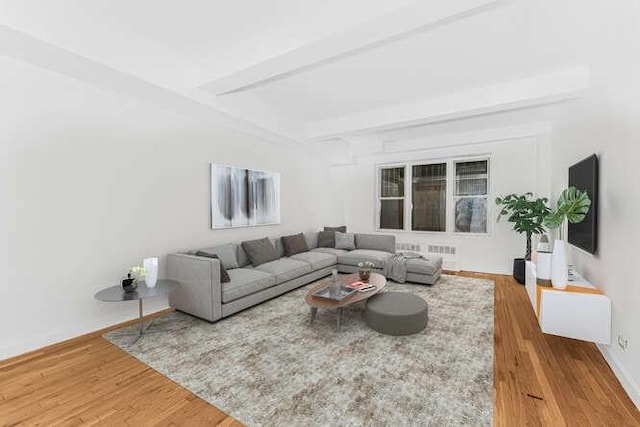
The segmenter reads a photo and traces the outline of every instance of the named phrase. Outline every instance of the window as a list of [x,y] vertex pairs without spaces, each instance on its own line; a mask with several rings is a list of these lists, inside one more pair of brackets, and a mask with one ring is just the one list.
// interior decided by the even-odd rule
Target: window
[[441,164],[417,165],[412,167],[412,214],[411,229],[418,231],[446,231],[446,189],[447,171],[446,162]]
[[454,196],[455,210],[455,232],[487,233],[488,184],[488,160],[481,160],[479,161],[465,161],[455,162],[455,192]]
[[384,168],[380,170],[380,220],[379,227],[385,229],[404,229],[404,190],[405,184],[404,180],[405,172],[405,167],[395,167],[393,168]]
[[488,232],[487,225],[489,206],[489,159],[484,159],[442,161],[433,163],[422,162],[402,165],[387,166],[379,168],[378,194],[379,200],[378,229],[416,231],[469,233],[483,234]]

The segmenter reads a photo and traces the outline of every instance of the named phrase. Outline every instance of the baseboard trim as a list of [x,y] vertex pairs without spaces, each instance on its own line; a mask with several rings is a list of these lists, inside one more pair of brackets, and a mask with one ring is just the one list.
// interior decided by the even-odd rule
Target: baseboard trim
[[[10,356],[0,360],[0,367],[4,367],[27,360],[38,355],[70,345],[74,345],[101,336],[110,331],[137,323],[139,319],[137,317],[124,321],[118,320],[110,326],[98,328],[93,327],[91,332],[83,332],[75,331],[74,336],[70,338],[62,338],[62,335],[53,335],[48,337],[50,343],[32,350],[23,351],[18,354],[13,348],[3,349],[3,353],[14,354]],[[146,320],[161,316],[169,313],[175,311],[173,307],[167,307],[142,316]],[[24,342],[20,345],[14,348],[25,348]],[[42,342],[42,338],[38,338],[34,342]],[[35,347],[32,344],[31,348]]]
[[596,344],[598,349],[618,379],[630,398],[638,409],[640,410],[640,388],[636,382],[631,377],[626,369],[620,362],[619,360],[609,348],[611,347],[601,344]]

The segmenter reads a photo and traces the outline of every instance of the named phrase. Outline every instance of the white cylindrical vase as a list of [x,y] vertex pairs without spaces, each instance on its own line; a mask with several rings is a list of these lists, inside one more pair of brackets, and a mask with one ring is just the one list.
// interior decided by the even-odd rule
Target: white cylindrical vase
[[147,258],[143,259],[143,266],[145,269],[145,282],[148,287],[152,288],[156,286],[157,279],[158,275],[158,257],[153,257],[151,258]]
[[551,281],[552,273],[552,264],[553,252],[537,252],[536,261],[536,272],[539,284],[548,286]]
[[565,244],[564,240],[555,240],[552,256],[551,269],[551,280],[553,288],[562,289],[566,289],[568,282],[568,268]]

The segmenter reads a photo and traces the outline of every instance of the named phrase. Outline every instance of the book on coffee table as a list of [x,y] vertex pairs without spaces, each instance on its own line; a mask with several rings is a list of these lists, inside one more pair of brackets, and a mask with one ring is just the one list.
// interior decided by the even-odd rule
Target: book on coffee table
[[355,282],[348,283],[346,286],[353,289],[358,290],[364,287],[369,286],[369,283],[366,283],[362,281],[353,281]]

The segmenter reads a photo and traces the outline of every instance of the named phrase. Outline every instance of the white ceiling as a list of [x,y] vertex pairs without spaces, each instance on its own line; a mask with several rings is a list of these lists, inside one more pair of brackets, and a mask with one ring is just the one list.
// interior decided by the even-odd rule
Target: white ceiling
[[349,27],[354,24],[388,12],[409,2],[409,0],[273,0],[267,1],[245,0],[199,0],[177,1],[137,0],[104,0],[89,3],[89,7],[100,12],[109,23],[163,45],[199,65],[208,77],[220,77],[280,54]]
[[[151,0],[0,0],[0,23],[11,40],[0,41],[0,54],[12,55],[93,83],[106,85],[140,97],[152,86],[157,93],[147,98],[152,103],[165,90],[164,104],[190,102],[212,110],[212,117],[230,126],[251,128],[253,133],[309,144],[312,131],[338,120],[348,132],[330,137],[340,141],[382,141],[386,139],[418,138],[438,125],[440,115],[415,112],[408,121],[403,113],[441,102],[443,113],[456,107],[460,113],[446,119],[476,123],[479,109],[465,109],[465,97],[474,99],[482,88],[527,86],[538,77],[582,65],[589,53],[579,42],[582,32],[591,30],[589,22],[580,23],[573,0],[558,8],[554,1],[438,0],[427,3],[407,0],[241,0],[231,1],[189,0],[185,1]],[[515,109],[530,108],[575,98],[577,88],[568,86],[563,97],[563,80],[552,76],[530,91],[508,90],[496,105],[489,105],[492,114],[505,114]],[[223,78],[245,78],[248,69],[252,77],[236,92],[220,95],[206,88]],[[64,62],[73,62],[73,55],[103,67],[102,79],[89,79]],[[372,131],[357,126],[369,113],[372,118],[387,114],[385,128]],[[25,56],[19,50],[28,37],[33,53]],[[571,32],[566,30],[567,19],[578,20]],[[553,96],[543,94],[546,86],[554,86]],[[340,40],[351,49],[346,53],[340,51]],[[42,43],[42,50],[32,46],[35,41]],[[458,8],[456,13],[446,11],[453,5]],[[60,48],[69,53],[51,53]]]
[[561,32],[548,25],[543,26],[533,24],[541,21],[540,12],[530,5],[513,3],[389,45],[335,62],[256,89],[250,93],[289,111],[306,121],[320,120],[401,103],[412,102],[464,89],[484,86],[547,72],[566,66],[579,64],[579,53],[569,49],[562,39],[555,37]]

